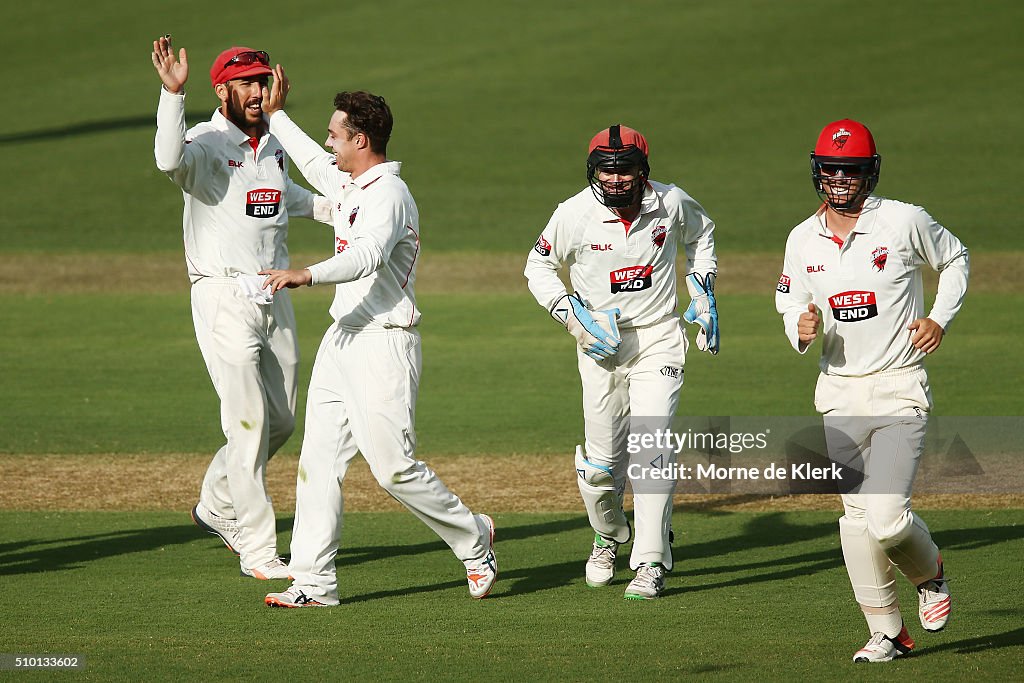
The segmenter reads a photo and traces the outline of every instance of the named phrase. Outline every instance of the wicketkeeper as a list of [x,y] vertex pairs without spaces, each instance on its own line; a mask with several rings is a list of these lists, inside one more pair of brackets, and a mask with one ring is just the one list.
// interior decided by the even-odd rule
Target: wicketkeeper
[[[577,358],[583,389],[585,445],[576,447],[575,463],[579,488],[596,537],[586,567],[586,583],[595,588],[612,582],[618,548],[634,536],[622,506],[629,459],[626,446],[631,416],[644,416],[647,429],[669,427],[684,380],[684,358],[688,343],[677,309],[676,257],[681,249],[686,257],[686,285],[692,299],[683,317],[697,326],[697,348],[716,354],[719,348],[718,317],[714,292],[717,264],[713,236],[714,224],[699,204],[679,187],[649,180],[648,143],[639,131],[616,124],[592,137],[586,166],[589,186],[558,206],[530,254],[524,271],[536,300],[578,341]],[[629,565],[637,574],[625,590],[626,599],[658,598],[664,589],[664,573],[672,569],[671,532],[672,490],[634,493],[635,534]],[[566,264],[574,292],[567,292],[557,273]]]

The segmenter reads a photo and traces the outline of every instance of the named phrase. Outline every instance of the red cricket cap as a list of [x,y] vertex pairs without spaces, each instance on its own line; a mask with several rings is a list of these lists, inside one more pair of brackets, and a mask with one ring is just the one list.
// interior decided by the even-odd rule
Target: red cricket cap
[[235,46],[221,52],[214,61],[210,71],[211,81],[213,86],[238,78],[261,75],[269,75],[274,72],[269,66],[257,61],[247,64],[233,64],[229,66],[225,66],[231,59],[242,53],[256,51],[249,47]]
[[631,145],[636,147],[642,152],[645,157],[649,155],[647,140],[637,131],[626,126],[618,125],[621,146],[613,146],[611,138],[611,128],[603,130],[595,135],[590,142],[588,153],[592,152],[599,148],[606,150],[621,149]]
[[822,157],[836,157],[871,158],[877,154],[875,143],[872,135],[868,128],[861,123],[848,119],[843,119],[829,124],[824,128],[819,136],[814,149],[814,155]]

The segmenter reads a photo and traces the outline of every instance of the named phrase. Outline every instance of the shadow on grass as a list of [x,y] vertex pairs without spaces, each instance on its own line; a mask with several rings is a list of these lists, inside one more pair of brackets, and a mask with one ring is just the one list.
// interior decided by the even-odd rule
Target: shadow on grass
[[993,649],[1015,647],[1024,647],[1024,626],[1007,632],[950,642],[913,651],[913,658],[917,659],[942,652],[950,651],[960,654],[969,654]]
[[[752,516],[738,533],[697,543],[676,546],[676,580],[670,580],[666,595],[700,592],[717,588],[764,583],[802,577],[843,566],[839,547],[800,553],[780,551],[775,558],[766,558],[763,551],[838,536],[835,521],[795,525],[784,512]],[[490,599],[500,599],[573,585],[582,581],[585,554],[589,546],[589,522],[584,515],[497,526],[498,562],[515,568],[502,570],[498,592]],[[95,560],[150,551],[176,545],[203,542],[218,546],[220,542],[188,524],[34,541],[22,541],[0,544],[0,576],[80,569]],[[344,541],[337,558],[340,571],[359,564],[415,557],[424,553],[447,552],[448,548],[440,539],[422,543],[345,547]],[[515,556],[515,542],[585,530],[578,559],[541,565],[535,556]],[[1009,525],[947,530],[935,534],[941,548],[969,550],[1021,540],[1020,527]],[[349,597],[342,602],[357,602],[465,587],[462,578]],[[1021,630],[998,636],[1009,644],[1021,642]],[[291,529],[292,518],[278,519],[279,532]],[[625,547],[620,558],[620,571],[625,574],[629,546]],[[973,641],[939,647],[971,647]],[[718,513],[693,513],[718,518]]]
[[[0,145],[16,144],[73,137],[136,128],[152,128],[155,133],[156,126],[156,102],[152,113],[141,115],[81,123],[31,131],[8,133],[0,135]],[[186,120],[190,122],[207,120],[213,110],[212,104],[210,109],[204,112],[194,111],[186,111]]]
[[176,525],[162,527],[139,529],[31,542],[11,543],[0,546],[0,576],[76,569],[84,567],[90,562],[111,557],[155,550],[166,547],[195,541],[200,533],[194,526]]

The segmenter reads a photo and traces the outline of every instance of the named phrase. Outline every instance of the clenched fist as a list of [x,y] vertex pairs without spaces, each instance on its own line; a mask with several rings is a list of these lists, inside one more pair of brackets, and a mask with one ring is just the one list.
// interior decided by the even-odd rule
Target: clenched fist
[[810,345],[816,338],[820,329],[822,320],[820,312],[813,303],[809,303],[807,312],[801,314],[798,320],[797,327],[799,341],[805,346]]

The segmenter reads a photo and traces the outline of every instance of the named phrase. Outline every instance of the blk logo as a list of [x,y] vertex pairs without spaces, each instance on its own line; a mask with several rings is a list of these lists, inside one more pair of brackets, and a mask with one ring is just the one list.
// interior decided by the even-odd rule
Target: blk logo
[[592,251],[612,251],[613,249],[612,244],[591,244],[590,247]]
[[228,166],[232,168],[242,168],[244,164],[242,161],[237,161],[229,158],[228,162]]
[[807,273],[814,273],[825,272],[825,265],[820,265],[807,266]]

